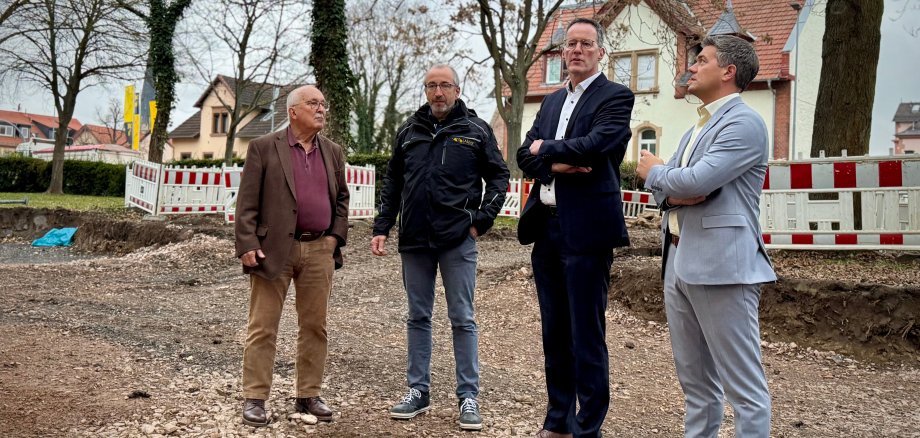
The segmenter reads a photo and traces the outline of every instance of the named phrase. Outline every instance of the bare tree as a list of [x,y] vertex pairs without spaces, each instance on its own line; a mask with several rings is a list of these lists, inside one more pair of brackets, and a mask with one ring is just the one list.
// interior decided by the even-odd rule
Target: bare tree
[[27,0],[4,0],[0,2],[0,25],[2,25],[16,13],[16,11],[25,6],[30,2]]
[[219,71],[232,70],[230,89],[233,99],[220,93],[214,93],[229,116],[229,125],[226,130],[225,163],[231,164],[236,133],[245,118],[272,104],[273,90],[276,85],[304,79],[307,75],[305,58],[308,37],[305,33],[308,14],[304,11],[303,2],[294,0],[220,0],[215,2],[194,4],[192,8],[192,31],[182,44],[186,59],[203,80],[213,85]]
[[68,127],[72,119],[78,95],[82,90],[107,80],[125,78],[138,67],[140,58],[144,52],[137,43],[136,24],[109,0],[35,0],[35,7],[23,8],[10,19],[9,28],[19,29],[0,49],[0,75],[29,83],[51,93],[58,118],[58,127],[56,128],[51,180],[48,193],[63,194],[63,163],[65,147],[68,140]]
[[[521,172],[513,158],[521,142],[524,103],[528,88],[527,73],[542,55],[556,48],[551,46],[540,48],[538,42],[563,0],[524,0],[520,3],[503,0],[476,0],[476,2],[462,5],[455,17],[459,21],[470,23],[478,22],[482,38],[488,50],[493,66],[494,87],[493,92],[498,112],[506,125],[508,156],[508,166],[514,176],[520,176]],[[503,93],[505,86],[511,92],[507,104],[504,100]]]
[[100,125],[104,127],[109,135],[112,143],[118,144],[120,127],[123,126],[123,108],[121,100],[117,98],[111,98],[106,106],[102,107],[97,107],[96,112],[96,118]]
[[[355,114],[358,133],[357,152],[385,152],[390,148],[399,124],[414,108],[413,92],[420,93],[423,76],[427,68],[436,63],[458,64],[461,59],[469,55],[469,50],[459,47],[456,28],[442,25],[447,18],[428,8],[423,1],[383,0],[360,0],[350,4],[347,17],[350,26],[349,47],[351,65],[357,79],[354,91],[356,104]],[[461,87],[475,78],[475,74],[464,74]]]

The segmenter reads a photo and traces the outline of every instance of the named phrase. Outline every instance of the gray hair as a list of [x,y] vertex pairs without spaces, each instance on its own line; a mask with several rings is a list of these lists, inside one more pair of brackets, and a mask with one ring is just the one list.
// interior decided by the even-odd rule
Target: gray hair
[[437,69],[441,69],[445,68],[450,70],[451,72],[456,86],[459,86],[460,84],[459,76],[456,70],[451,66],[447,64],[442,63],[436,64],[432,66],[427,70],[426,74],[432,70]]
[[601,24],[595,20],[587,18],[577,18],[568,24],[566,28],[566,34],[573,25],[580,24],[588,24],[594,27],[596,31],[597,37],[597,43],[599,48],[604,48],[605,35],[605,31]]
[[743,92],[756,76],[759,70],[759,60],[753,45],[749,42],[739,37],[728,35],[716,35],[707,37],[702,42],[702,47],[711,46],[715,46],[718,65],[723,68],[729,65],[736,65],[735,84]]
[[297,101],[304,87],[298,87],[288,93],[286,99],[286,109],[290,110],[289,109],[294,106],[300,102]]

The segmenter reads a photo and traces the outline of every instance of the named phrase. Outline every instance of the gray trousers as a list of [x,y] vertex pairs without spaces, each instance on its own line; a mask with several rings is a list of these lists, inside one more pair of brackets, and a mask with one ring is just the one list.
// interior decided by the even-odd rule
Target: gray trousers
[[758,314],[760,285],[690,285],[677,278],[673,265],[677,247],[671,246],[665,268],[664,291],[665,306],[677,375],[685,396],[686,409],[685,426],[685,437],[717,437],[723,414],[723,399],[727,398],[734,411],[735,433],[738,437],[770,437],[771,401],[761,360],[760,337]]
[[408,348],[407,379],[408,386],[423,391],[429,391],[431,381],[430,362],[432,350],[431,321],[435,296],[435,278],[439,267],[445,290],[448,317],[451,323],[457,383],[456,395],[460,398],[477,398],[479,388],[478,330],[474,315],[474,295],[478,252],[475,240],[469,236],[459,246],[447,250],[401,253],[403,278],[408,300],[407,340]]

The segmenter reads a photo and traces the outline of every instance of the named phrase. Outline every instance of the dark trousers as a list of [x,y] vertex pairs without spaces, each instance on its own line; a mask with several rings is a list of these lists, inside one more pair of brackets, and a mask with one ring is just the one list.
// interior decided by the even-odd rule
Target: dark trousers
[[[566,238],[559,226],[558,218],[552,216],[548,222],[546,234],[535,242],[532,257],[534,276],[540,306],[548,399],[547,413],[543,429],[561,433],[571,433],[579,437],[598,437],[609,406],[609,374],[608,353],[605,337],[605,312],[607,304],[612,252],[584,254],[564,250],[562,244]],[[580,409],[576,414],[576,399]]]

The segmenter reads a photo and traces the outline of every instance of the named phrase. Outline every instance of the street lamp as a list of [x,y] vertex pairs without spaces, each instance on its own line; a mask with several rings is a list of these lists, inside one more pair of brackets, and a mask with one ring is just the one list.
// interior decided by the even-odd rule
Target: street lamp
[[800,18],[802,6],[798,1],[793,1],[788,4],[795,10],[797,15],[795,29],[796,29],[795,50],[795,67],[794,71],[795,81],[793,91],[792,137],[790,159],[793,160],[796,158],[796,136],[797,114],[798,103],[797,99],[798,81],[798,66],[799,62],[798,60],[800,49]]

